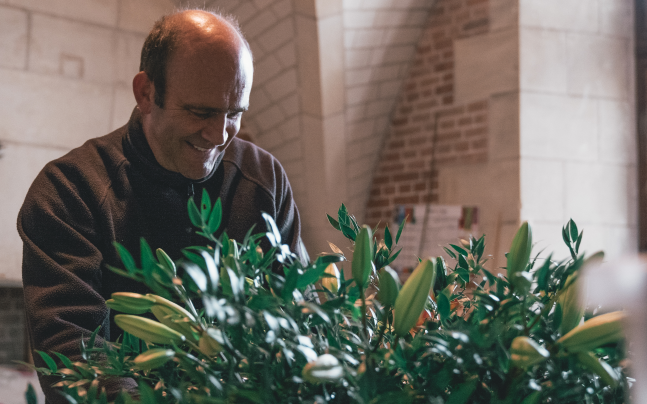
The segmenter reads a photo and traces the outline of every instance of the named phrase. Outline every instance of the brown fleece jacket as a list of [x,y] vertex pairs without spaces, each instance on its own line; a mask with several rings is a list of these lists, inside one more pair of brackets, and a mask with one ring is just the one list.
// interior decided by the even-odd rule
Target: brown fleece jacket
[[[140,116],[136,109],[127,125],[105,136],[92,139],[62,157],[47,164],[31,186],[18,217],[18,230],[23,241],[23,279],[26,310],[32,348],[48,352],[59,352],[79,361],[79,341],[82,335],[88,336],[97,326],[103,325],[96,344],[101,346],[103,339],[114,341],[123,333],[114,323],[114,315],[104,303],[113,292],[150,292],[144,285],[120,276],[107,269],[106,264],[123,268],[112,244],[115,240],[125,246],[135,257],[139,257],[139,238],[144,237],[153,249],[162,248],[174,259],[180,258],[182,248],[192,245],[205,245],[207,240],[196,234],[187,213],[187,200],[194,192],[198,201],[204,187],[214,202],[218,197],[222,199],[223,220],[219,233],[224,229],[231,239],[241,240],[253,224],[257,232],[266,231],[266,226],[260,212],[266,212],[274,218],[285,243],[294,251],[300,235],[300,220],[287,177],[279,162],[267,152],[248,142],[238,139],[233,139],[210,176],[200,181],[190,180],[177,173],[167,171],[157,163],[142,131]],[[136,387],[132,379],[118,379],[104,383],[110,398],[122,388],[132,391]],[[52,379],[40,378],[49,403],[65,402],[50,386]],[[44,366],[39,357],[35,355],[36,365]]]

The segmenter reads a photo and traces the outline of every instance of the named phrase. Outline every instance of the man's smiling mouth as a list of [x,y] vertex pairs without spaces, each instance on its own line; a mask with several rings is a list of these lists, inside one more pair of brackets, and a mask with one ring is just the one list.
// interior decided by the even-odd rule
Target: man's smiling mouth
[[201,152],[206,152],[212,149],[208,148],[202,148],[198,146],[191,144],[195,149]]

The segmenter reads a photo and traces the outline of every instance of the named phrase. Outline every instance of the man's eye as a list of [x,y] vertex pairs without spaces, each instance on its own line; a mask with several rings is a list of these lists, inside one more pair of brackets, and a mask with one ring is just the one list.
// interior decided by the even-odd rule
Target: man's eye
[[233,112],[229,114],[228,113],[228,118],[233,119],[235,119],[239,117],[242,113],[243,112]]
[[193,115],[201,119],[207,119],[211,117],[212,115],[212,113],[201,112],[195,111],[190,111]]

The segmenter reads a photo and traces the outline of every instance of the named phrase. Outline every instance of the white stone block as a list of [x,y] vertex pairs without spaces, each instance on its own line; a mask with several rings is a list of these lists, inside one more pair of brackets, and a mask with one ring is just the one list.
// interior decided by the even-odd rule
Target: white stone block
[[600,149],[599,160],[603,162],[615,163],[631,165],[636,164],[638,151],[636,129],[634,114],[634,110],[631,103],[620,101],[601,99],[598,101],[599,109],[599,135]]
[[619,99],[627,99],[629,95],[629,80],[630,64],[634,62],[630,49],[629,40],[620,38],[612,38],[604,36],[579,34],[567,34],[568,80],[568,87],[569,93],[579,95],[609,97]]
[[366,112],[366,105],[364,104],[360,104],[356,106],[348,106],[346,109],[346,121],[349,122],[353,122],[358,121],[364,118],[365,118]]
[[274,25],[277,21],[277,17],[269,10],[264,11],[259,13],[258,12],[256,16],[249,20],[249,22],[244,25],[244,30],[246,35],[248,39],[255,38],[262,33]]
[[508,30],[460,39],[454,41],[455,65],[454,69],[455,79],[455,103],[460,104],[488,97],[492,94],[506,92],[517,89],[519,84],[519,45],[517,32],[513,30]]
[[284,143],[284,139],[282,138],[281,133],[277,130],[269,130],[267,131],[263,131],[257,134],[256,138],[259,146],[266,150],[271,152],[271,151],[279,146]]
[[392,46],[387,48],[383,61],[385,64],[389,64],[401,62],[409,62],[414,54],[415,52],[415,45],[402,45],[400,46]]
[[272,102],[269,96],[266,94],[264,88],[260,86],[253,86],[252,90],[250,94],[250,107],[249,112],[244,115],[253,115],[257,111],[261,111]]
[[252,0],[254,4],[258,10],[261,10],[269,6],[274,0]]
[[603,36],[578,34],[567,34],[568,76],[568,90],[570,94],[607,97],[626,100],[629,95],[629,65],[633,59],[630,55],[628,39],[612,38]]
[[0,206],[2,206],[2,213],[0,213],[0,226],[3,230],[0,235],[0,252],[3,258],[0,262],[0,279],[21,281],[22,253],[22,242],[16,229],[16,222],[18,213],[31,184],[46,163],[61,156],[66,153],[67,149],[37,147],[33,146],[4,142],[0,162],[0,182],[3,190],[0,194]]
[[418,27],[424,24],[427,19],[427,13],[418,11],[402,10],[381,10],[376,12],[374,27]]
[[630,0],[598,0],[600,8],[600,32],[606,34],[628,38],[632,37],[634,30],[633,7],[633,2]]
[[120,85],[116,85],[114,89],[114,95],[110,130],[114,130],[123,126],[127,123],[136,105],[136,101],[131,86]]
[[285,97],[280,102],[280,106],[285,114],[286,117],[290,117],[296,115],[299,111],[299,99],[298,94],[294,93],[293,94]]
[[121,0],[120,5],[118,27],[126,30],[138,32],[146,34],[151,30],[155,22],[162,16],[175,10],[175,4],[170,0]]
[[349,144],[358,140],[363,139],[369,137],[373,135],[373,131],[375,120],[373,119],[368,119],[348,125],[346,130],[347,136],[347,143]]
[[0,59],[0,67],[24,69],[26,67],[27,55],[28,27],[28,16],[26,12],[21,10],[5,7],[0,7],[0,55],[3,55]]
[[286,18],[266,31],[263,35],[258,37],[257,40],[258,44],[263,48],[265,52],[271,52],[287,42],[294,37],[293,19],[289,18]]
[[419,38],[421,33],[421,29],[417,27],[412,28],[402,27],[395,28],[391,28],[387,29],[385,35],[384,40],[384,44],[388,46],[389,45],[412,44],[416,44]]
[[524,0],[519,2],[519,20],[521,26],[530,26],[549,29],[553,29],[582,32],[597,32],[599,25],[599,12],[598,1],[592,0]]
[[521,206],[521,217],[525,220],[536,221],[562,221],[564,217],[564,163],[560,161],[525,158],[520,162]]
[[240,2],[231,1],[232,4],[234,4],[234,7],[230,8],[228,12],[235,16],[240,24],[242,25],[243,30],[246,34],[245,28],[249,20],[258,14],[258,12],[256,8],[251,1],[246,1]]
[[284,68],[294,66],[296,63],[296,57],[295,44],[291,41],[279,49],[275,52],[281,64]]
[[344,24],[344,28],[350,29],[357,28],[369,28],[375,26],[376,21],[376,12],[368,10],[354,11],[349,10],[344,12],[343,17]]
[[78,146],[90,138],[106,134],[110,126],[110,109],[112,98],[112,86],[85,82],[12,70],[1,70],[0,75],[0,106],[0,138],[21,142],[69,148]]
[[134,77],[139,71],[141,55],[141,50],[145,40],[145,36],[141,34],[122,32],[116,32],[116,39],[115,74],[115,82],[129,86],[132,86],[132,81]]
[[292,140],[301,136],[301,132],[300,119],[298,115],[289,119],[285,122],[280,125],[278,129],[281,135],[281,138],[287,141]]
[[346,50],[345,55],[345,64],[347,68],[359,68],[368,66],[371,57],[372,51],[369,49],[354,49],[350,50]]
[[378,93],[379,98],[384,99],[393,99],[399,94],[402,84],[400,80],[394,80],[385,82],[379,84],[379,89]]
[[349,29],[345,29],[344,32],[344,48],[346,49],[350,49],[354,47],[354,43],[356,35],[358,30]]
[[267,82],[264,86],[264,88],[269,97],[275,101],[282,99],[286,95],[296,91],[297,89],[297,74],[295,69],[289,69],[273,79]]
[[358,86],[346,88],[345,94],[346,100],[346,105],[354,105],[366,102],[373,99],[377,96],[377,87],[370,85],[361,85]]
[[522,90],[567,94],[567,72],[566,33],[560,31],[531,28],[520,28],[520,84]]
[[343,0],[342,7],[343,5],[344,10],[356,10],[361,8],[362,4],[362,0]]
[[358,69],[348,70],[345,73],[345,82],[346,86],[354,86],[363,84],[367,84],[371,78],[371,69],[367,68],[362,69]]
[[391,113],[393,108],[394,99],[388,99],[386,100],[378,100],[370,102],[367,107],[367,117],[374,117],[382,115],[387,115]]
[[[542,261],[552,254],[552,260],[560,260],[570,258],[570,254],[568,249],[562,240],[561,230],[565,222],[560,221],[552,222],[529,221],[531,226],[533,238],[533,256],[543,250],[543,252],[540,256]],[[601,244],[598,235],[589,225],[584,227],[585,232],[581,247],[584,250],[592,252],[596,251],[595,247],[590,248]],[[505,252],[509,251],[510,245],[506,245]],[[578,223],[578,229],[582,227],[583,223]],[[502,262],[505,266],[505,257]]]
[[272,5],[272,9],[275,14],[278,18],[283,18],[289,15],[292,11],[292,4],[291,0],[281,0]]
[[256,114],[250,118],[254,120],[261,130],[264,132],[273,128],[285,120],[285,117],[281,109],[278,105],[274,105],[261,112]]
[[630,167],[610,164],[565,162],[565,177],[566,215],[580,221],[606,225],[634,225],[636,219],[632,201],[637,199],[637,184],[635,167]]
[[520,148],[522,156],[558,159],[565,161],[597,161],[599,147],[597,117],[597,101],[593,99],[567,96],[529,93],[522,93],[520,100],[521,111],[520,116],[521,121]]
[[70,19],[84,21],[112,27],[116,26],[118,11],[118,0],[2,0],[2,3],[19,7],[38,12],[46,13]]
[[402,67],[399,63],[394,65],[380,66],[371,69],[371,81],[386,81],[394,79],[400,77],[401,67]]
[[110,29],[88,24],[37,14],[33,14],[32,19],[32,29],[28,69],[34,72],[58,75],[100,83],[112,83],[114,78],[113,74],[114,68],[113,57],[114,31]]
[[383,9],[392,8],[397,1],[393,0],[363,0],[361,4],[361,8],[366,9]]
[[255,67],[253,85],[255,87],[261,86],[265,83],[270,79],[274,77],[282,71],[282,67],[280,62],[272,55],[268,55],[268,56],[256,63]]
[[303,150],[301,138],[297,138],[289,142],[284,143],[277,147],[271,150],[271,152],[280,162],[284,162],[299,161],[303,159]]
[[359,48],[376,47],[381,45],[383,41],[385,30],[381,29],[360,29],[362,30],[357,30],[354,34],[352,43],[351,48]]

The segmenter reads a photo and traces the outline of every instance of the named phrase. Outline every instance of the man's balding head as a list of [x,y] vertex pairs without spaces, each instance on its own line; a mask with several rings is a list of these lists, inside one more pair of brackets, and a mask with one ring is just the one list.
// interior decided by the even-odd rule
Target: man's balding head
[[166,92],[168,68],[173,54],[179,49],[196,48],[202,45],[211,46],[211,50],[220,50],[226,53],[232,52],[247,51],[251,57],[251,50],[234,16],[220,14],[203,10],[191,9],[176,12],[163,17],[158,20],[147,37],[142,49],[140,63],[140,71],[144,71],[155,86],[155,103],[163,109]]

